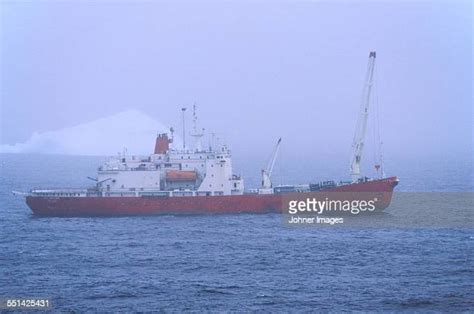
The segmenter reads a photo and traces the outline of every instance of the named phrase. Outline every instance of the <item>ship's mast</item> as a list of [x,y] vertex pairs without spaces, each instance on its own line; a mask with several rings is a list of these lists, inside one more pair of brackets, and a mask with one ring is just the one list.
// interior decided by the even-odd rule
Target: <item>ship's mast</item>
[[369,58],[363,91],[361,105],[358,119],[352,146],[353,152],[351,162],[351,173],[352,181],[355,182],[360,178],[360,166],[364,144],[367,127],[368,113],[371,93],[373,82],[374,71],[376,55],[375,51],[369,53]]
[[185,125],[185,112],[187,108],[186,107],[182,107],[182,120],[183,136],[183,151],[185,151],[186,147],[186,143],[185,138],[186,140]]
[[198,120],[196,106],[194,103],[193,108],[193,133],[189,134],[195,138],[195,149],[198,153],[202,151],[202,145],[201,138],[203,137],[204,133],[204,128],[199,129],[198,126]]

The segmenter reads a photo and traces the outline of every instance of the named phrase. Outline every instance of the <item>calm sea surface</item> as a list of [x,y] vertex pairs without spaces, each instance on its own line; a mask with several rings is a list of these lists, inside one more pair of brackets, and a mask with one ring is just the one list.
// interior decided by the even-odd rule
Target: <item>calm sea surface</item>
[[[85,176],[93,176],[104,157],[86,157],[2,154],[0,158],[0,297],[51,297],[54,310],[99,311],[204,310],[339,311],[474,311],[474,236],[472,190],[473,182],[472,163],[436,164],[399,165],[392,170],[402,179],[398,191],[412,192],[398,195],[392,207],[382,214],[351,220],[345,227],[289,227],[283,223],[281,215],[162,216],[107,218],[38,218],[33,216],[22,198],[11,194],[12,190],[26,191],[34,187],[81,187],[89,184]],[[303,182],[317,178],[324,179],[340,175],[336,167],[327,164],[312,167],[314,172],[304,170],[307,166],[301,165],[279,176]],[[248,185],[258,182],[258,166],[236,160],[235,164],[248,179]],[[443,169],[433,174],[433,169]]]

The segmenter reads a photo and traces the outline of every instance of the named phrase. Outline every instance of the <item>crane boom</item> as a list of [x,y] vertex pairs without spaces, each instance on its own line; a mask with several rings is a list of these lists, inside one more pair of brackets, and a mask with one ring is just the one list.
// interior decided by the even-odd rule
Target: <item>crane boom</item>
[[373,82],[374,71],[376,55],[375,51],[369,53],[369,59],[365,79],[360,110],[352,146],[353,151],[350,168],[351,168],[351,173],[352,181],[357,182],[361,174],[360,170],[360,166],[364,144],[366,131],[367,127],[368,113],[371,93]]
[[272,186],[271,177],[279,150],[281,141],[280,137],[274,149],[271,157],[269,161],[265,170],[262,170],[262,188],[266,189],[270,189]]
[[271,158],[267,166],[267,172],[270,177],[273,171],[276,160],[278,154],[281,141],[281,138],[279,138],[275,147]]

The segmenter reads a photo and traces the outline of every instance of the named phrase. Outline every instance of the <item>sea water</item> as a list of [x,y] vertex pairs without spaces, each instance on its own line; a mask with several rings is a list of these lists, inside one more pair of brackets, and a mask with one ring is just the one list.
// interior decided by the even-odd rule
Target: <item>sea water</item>
[[[414,167],[400,165],[392,171],[400,176],[401,181],[396,190],[417,194],[420,200],[397,204],[395,195],[394,204],[382,214],[354,219],[344,227],[289,227],[278,214],[120,217],[110,218],[41,218],[33,216],[22,197],[12,195],[11,190],[25,191],[37,187],[82,187],[92,184],[85,177],[92,176],[105,158],[50,155],[17,155],[1,154],[0,187],[0,298],[48,297],[57,311],[145,311],[158,310],[179,311],[210,310],[257,311],[470,311],[474,310],[474,238],[472,198],[472,162],[456,163],[452,168],[428,163]],[[248,177],[247,184],[258,181],[258,165],[236,161],[235,165]],[[311,180],[316,174],[301,165],[285,175],[296,180]],[[323,180],[338,172],[329,166],[314,167]],[[439,206],[428,200],[440,198]],[[442,169],[434,175],[432,169]]]

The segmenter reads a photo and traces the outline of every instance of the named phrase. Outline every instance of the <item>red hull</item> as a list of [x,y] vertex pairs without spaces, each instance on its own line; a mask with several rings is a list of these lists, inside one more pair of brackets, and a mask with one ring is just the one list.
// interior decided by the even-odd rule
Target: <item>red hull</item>
[[246,213],[281,213],[284,205],[284,201],[290,194],[300,199],[317,196],[327,192],[339,192],[350,193],[356,198],[370,199],[377,198],[376,210],[382,210],[389,206],[394,188],[398,183],[397,177],[383,179],[353,184],[337,187],[321,192],[308,192],[288,194],[278,194],[264,195],[250,194],[226,196],[163,197],[59,197],[27,196],[26,202],[35,215],[46,216],[109,216],[132,215],[179,214],[223,214]]

